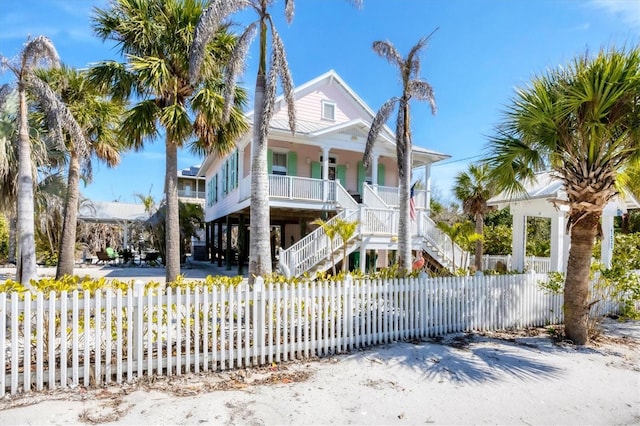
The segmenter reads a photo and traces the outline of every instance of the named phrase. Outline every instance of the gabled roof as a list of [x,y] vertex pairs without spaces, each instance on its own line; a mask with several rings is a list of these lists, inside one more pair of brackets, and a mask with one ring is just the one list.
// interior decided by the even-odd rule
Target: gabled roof
[[[344,122],[337,123],[330,121],[311,121],[297,118],[295,134],[307,137],[310,141],[317,137],[340,133],[366,139],[371,124],[376,114],[346,83],[334,70],[330,70],[325,73],[295,88],[293,95],[296,101],[313,92],[332,84],[341,90],[347,102],[359,112],[360,117]],[[283,95],[276,98],[274,112],[275,117],[271,119],[269,131],[278,134],[291,136],[288,119],[276,114],[287,106]],[[413,160],[425,163],[435,162],[450,158],[449,155],[430,150],[414,145],[413,152],[418,155]],[[385,123],[378,137],[387,145],[386,151],[390,152],[395,151],[395,135]],[[212,161],[215,161],[216,155],[207,155],[198,175],[202,177]],[[249,143],[252,137],[252,132],[248,131],[240,141],[239,145],[245,145]],[[245,115],[251,124],[253,121],[254,111],[250,111]]]
[[[566,200],[567,198],[563,182],[555,177],[552,172],[547,171],[537,173],[532,181],[526,182],[524,184],[525,193],[511,197],[504,193],[500,193],[487,201],[487,205],[502,207],[514,202],[520,201],[540,199],[561,199]],[[640,208],[640,202],[629,192],[618,196],[627,209],[636,209]]]

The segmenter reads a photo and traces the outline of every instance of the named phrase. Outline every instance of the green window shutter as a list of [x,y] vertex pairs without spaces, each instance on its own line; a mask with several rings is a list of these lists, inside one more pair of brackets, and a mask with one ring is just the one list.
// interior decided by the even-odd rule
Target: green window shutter
[[344,165],[337,165],[336,170],[337,179],[343,187],[346,187],[346,166]]
[[267,155],[267,165],[268,169],[267,170],[270,175],[272,173],[273,155],[273,151],[269,149],[268,148]]
[[378,185],[384,186],[385,182],[385,165],[383,164],[378,164],[378,172],[377,181]]
[[229,191],[229,160],[226,160],[222,166],[222,193],[226,196]]
[[239,175],[239,151],[236,150],[235,153],[235,164],[234,168],[235,172],[234,189],[238,187]]
[[229,163],[229,191],[233,190],[235,187],[235,171],[236,173],[235,167],[236,159],[235,152],[230,156]]
[[361,160],[358,163],[358,173],[357,177],[358,177],[357,183],[358,187],[358,191],[361,195],[363,192],[363,183],[365,182],[366,176],[366,170]]
[[293,151],[289,151],[287,155],[287,175],[292,176],[297,176],[297,153]]
[[213,202],[214,204],[217,203],[218,199],[218,175],[217,173],[214,177],[213,194]]
[[317,179],[321,179],[322,178],[322,174],[321,163],[317,162],[312,162],[311,165],[311,178]]

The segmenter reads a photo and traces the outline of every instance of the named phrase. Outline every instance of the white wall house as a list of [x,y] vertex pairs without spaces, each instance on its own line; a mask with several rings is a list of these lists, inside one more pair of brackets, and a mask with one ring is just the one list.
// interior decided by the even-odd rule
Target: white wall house
[[[365,269],[365,262],[358,261],[369,255],[369,266],[387,267],[397,231],[398,181],[396,151],[393,132],[385,126],[375,146],[370,167],[365,169],[362,162],[366,139],[375,113],[333,70],[295,88],[297,127],[294,135],[288,127],[287,106],[281,97],[277,101],[268,136],[268,161],[271,225],[277,230],[276,255],[285,268],[293,267],[296,273],[313,268],[311,260],[300,252],[303,239],[316,228],[310,223],[317,218],[327,219],[339,214],[360,221],[357,239],[351,246],[358,267]],[[209,155],[203,163],[199,174],[206,179],[205,219],[208,225],[207,241],[213,257],[222,262],[222,258],[228,259],[227,250],[231,249],[235,256],[246,257],[247,230],[250,219],[251,144],[252,132],[248,131],[237,143],[236,150],[224,157]],[[421,169],[422,189],[416,192],[416,204],[420,216],[428,217],[430,201],[430,169],[432,164],[450,156],[420,147],[418,141],[414,145],[412,159],[413,169]],[[420,249],[422,242],[419,237],[416,219],[416,250]],[[254,117],[251,111],[246,117],[251,124]],[[226,238],[227,230],[234,230],[230,238]],[[372,229],[374,222],[379,229]]]

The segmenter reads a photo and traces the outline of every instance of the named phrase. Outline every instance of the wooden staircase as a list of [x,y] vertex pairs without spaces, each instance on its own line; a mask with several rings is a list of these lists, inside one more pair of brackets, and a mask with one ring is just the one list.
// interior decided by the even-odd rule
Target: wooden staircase
[[[358,204],[350,197],[338,205],[341,210],[328,223],[339,218],[349,221],[359,221],[355,234],[347,243],[347,256],[363,246],[365,240],[378,237],[390,241],[384,248],[391,250],[397,249],[397,229],[399,209],[387,205],[378,197],[367,197],[367,190],[372,190],[365,187],[363,203]],[[332,244],[322,227],[319,227],[286,250],[280,250],[280,258],[277,268],[279,272],[288,277],[300,276],[306,273],[311,275],[331,269],[335,260],[336,266],[344,259],[343,239],[335,237]],[[452,257],[456,259],[456,267],[464,267],[464,261],[469,258],[460,247],[452,243],[450,238],[439,230],[434,222],[423,212],[419,212],[415,222],[412,222],[412,244],[415,250],[424,251],[427,267],[435,272],[445,268],[452,271],[454,263]],[[373,207],[367,204],[367,199],[372,200]],[[333,246],[334,257],[332,262],[331,251]],[[348,193],[340,186],[344,194]]]

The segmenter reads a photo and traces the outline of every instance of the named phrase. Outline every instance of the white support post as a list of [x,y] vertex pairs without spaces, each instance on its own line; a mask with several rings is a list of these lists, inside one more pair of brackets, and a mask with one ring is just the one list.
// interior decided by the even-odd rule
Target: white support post
[[424,179],[423,183],[426,191],[425,202],[425,207],[427,216],[431,217],[430,203],[431,201],[431,163],[427,163],[429,164],[425,164],[425,169],[423,179]]
[[379,183],[378,180],[378,166],[379,154],[374,153],[372,157],[372,163],[371,167],[372,173],[371,177],[372,179],[372,185],[373,185],[377,188]]
[[513,224],[512,231],[513,229],[512,242],[512,269],[518,271],[524,271],[526,248],[526,215],[522,212],[518,210],[512,210],[513,220]]
[[609,215],[602,215],[602,229],[603,233],[601,249],[601,260],[603,264],[607,269],[611,268],[612,262],[614,243],[614,223],[613,216]]
[[566,224],[565,211],[559,210],[556,215],[551,217],[551,236],[550,259],[550,271],[561,272],[565,270],[566,263],[565,250],[565,242],[564,242],[566,235]]
[[329,148],[323,146],[322,153],[323,151],[322,163],[323,169],[322,173],[323,185],[323,201],[329,201],[329,180],[328,182],[329,176]]

